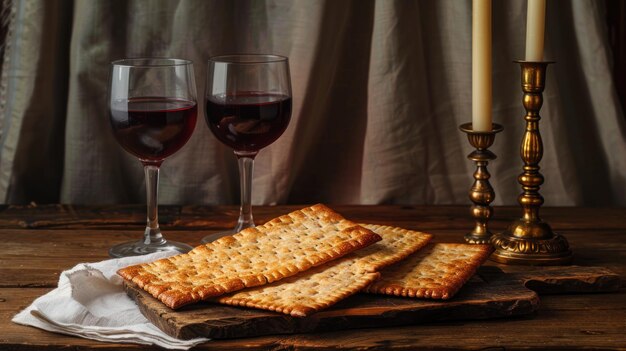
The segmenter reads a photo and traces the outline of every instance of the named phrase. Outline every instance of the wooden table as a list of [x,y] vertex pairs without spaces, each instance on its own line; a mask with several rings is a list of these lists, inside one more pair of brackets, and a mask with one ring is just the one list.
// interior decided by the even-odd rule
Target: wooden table
[[[584,266],[601,266],[609,268],[621,276],[620,293],[541,296],[541,307],[535,315],[512,319],[437,323],[313,334],[267,336],[254,338],[211,341],[196,349],[249,349],[266,350],[331,348],[336,349],[546,349],[626,349],[626,209],[545,208],[541,213],[553,228],[567,237],[575,254],[574,264]],[[144,207],[140,205],[90,207],[62,205],[33,206],[0,206],[0,349],[38,350],[43,349],[96,349],[101,350],[142,348],[138,345],[101,343],[85,339],[55,334],[10,323],[11,317],[31,303],[34,299],[55,287],[60,272],[80,262],[98,261],[107,258],[107,251],[113,244],[140,238],[144,221]],[[346,217],[358,221],[394,225],[435,233],[437,242],[460,242],[464,233],[471,225],[466,206],[331,206]],[[238,208],[226,206],[161,206],[161,224],[167,238],[197,245],[202,237],[209,233],[234,226]],[[270,206],[254,208],[257,223],[304,206]],[[492,223],[495,230],[501,230],[520,213],[517,207],[497,208]],[[507,272],[524,271],[525,267],[497,265]]]

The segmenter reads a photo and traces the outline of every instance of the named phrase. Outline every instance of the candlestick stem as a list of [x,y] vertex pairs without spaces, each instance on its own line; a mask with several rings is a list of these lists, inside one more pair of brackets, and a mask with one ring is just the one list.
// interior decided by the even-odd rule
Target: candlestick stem
[[548,223],[544,222],[539,215],[540,206],[544,203],[544,198],[540,195],[539,190],[544,181],[544,177],[539,171],[539,164],[543,155],[543,143],[539,129],[540,113],[543,101],[542,93],[545,86],[545,78],[547,65],[552,62],[538,61],[517,61],[521,65],[522,77],[523,103],[526,113],[525,118],[526,128],[520,148],[520,154],[524,163],[523,172],[518,178],[523,191],[517,199],[522,209],[522,217],[511,224],[504,232],[493,236],[491,241],[495,248],[492,259],[498,262],[510,264],[541,265],[556,265],[570,263],[572,256],[567,240],[561,235],[554,233]]
[[492,124],[491,131],[474,131],[472,123],[467,123],[460,126],[461,131],[465,132],[471,145],[477,149],[468,155],[468,158],[476,163],[476,170],[473,175],[474,182],[469,192],[469,197],[473,204],[470,209],[471,214],[475,221],[475,225],[472,231],[466,234],[464,238],[466,242],[474,244],[489,244],[492,233],[488,230],[488,222],[494,212],[490,204],[495,198],[495,193],[489,181],[490,175],[487,169],[488,161],[496,159],[496,155],[487,149],[493,144],[496,134],[503,130],[503,126],[496,124]]

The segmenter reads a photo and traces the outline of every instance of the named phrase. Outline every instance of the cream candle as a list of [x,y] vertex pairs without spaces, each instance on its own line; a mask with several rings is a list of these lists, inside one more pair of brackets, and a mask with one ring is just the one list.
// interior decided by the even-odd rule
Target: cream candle
[[491,131],[492,127],[492,50],[491,43],[492,39],[491,10],[491,0],[473,0],[472,39],[472,129],[475,131]]
[[526,61],[543,61],[544,42],[545,22],[545,16],[546,0],[528,0],[527,13],[526,42],[526,55],[525,57]]

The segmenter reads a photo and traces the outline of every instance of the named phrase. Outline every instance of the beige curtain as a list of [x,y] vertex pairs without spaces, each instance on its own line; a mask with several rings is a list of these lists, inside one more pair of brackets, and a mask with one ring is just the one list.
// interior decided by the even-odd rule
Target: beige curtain
[[[253,184],[253,203],[260,204],[325,202],[336,203],[465,204],[474,168],[466,156],[471,150],[465,136],[457,129],[460,124],[471,120],[471,1],[449,0],[314,1],[310,0],[242,1],[164,0],[94,1],[13,0],[1,82],[0,147],[0,202],[127,203],[144,202],[144,180],[140,163],[121,149],[110,132],[106,102],[109,62],[123,57],[168,56],[194,60],[199,97],[203,96],[206,59],[212,55],[237,52],[264,52],[290,56],[294,99],[292,122],[283,136],[257,156]],[[549,0],[547,9],[546,58],[558,61],[549,68],[541,125],[545,148],[542,171],[547,180],[542,190],[547,205],[626,205],[626,147],[624,117],[613,87],[603,1]],[[524,127],[519,67],[511,61],[524,57],[526,1],[493,1],[494,121],[506,126],[492,149],[499,157],[489,166],[497,196],[495,204],[514,204],[520,189],[516,179],[522,168],[518,148]],[[160,202],[174,204],[238,204],[238,179],[235,159],[230,149],[218,143],[200,117],[191,141],[178,153],[164,162],[161,173]]]

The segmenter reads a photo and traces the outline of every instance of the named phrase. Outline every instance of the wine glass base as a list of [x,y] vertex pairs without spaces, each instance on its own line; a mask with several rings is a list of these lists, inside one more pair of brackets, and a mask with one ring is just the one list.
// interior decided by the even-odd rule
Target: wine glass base
[[157,252],[168,251],[174,251],[180,253],[185,253],[194,248],[189,245],[179,242],[163,240],[155,243],[145,244],[142,239],[138,241],[121,243],[112,247],[109,251],[109,257],[118,258],[132,256],[138,256]]

